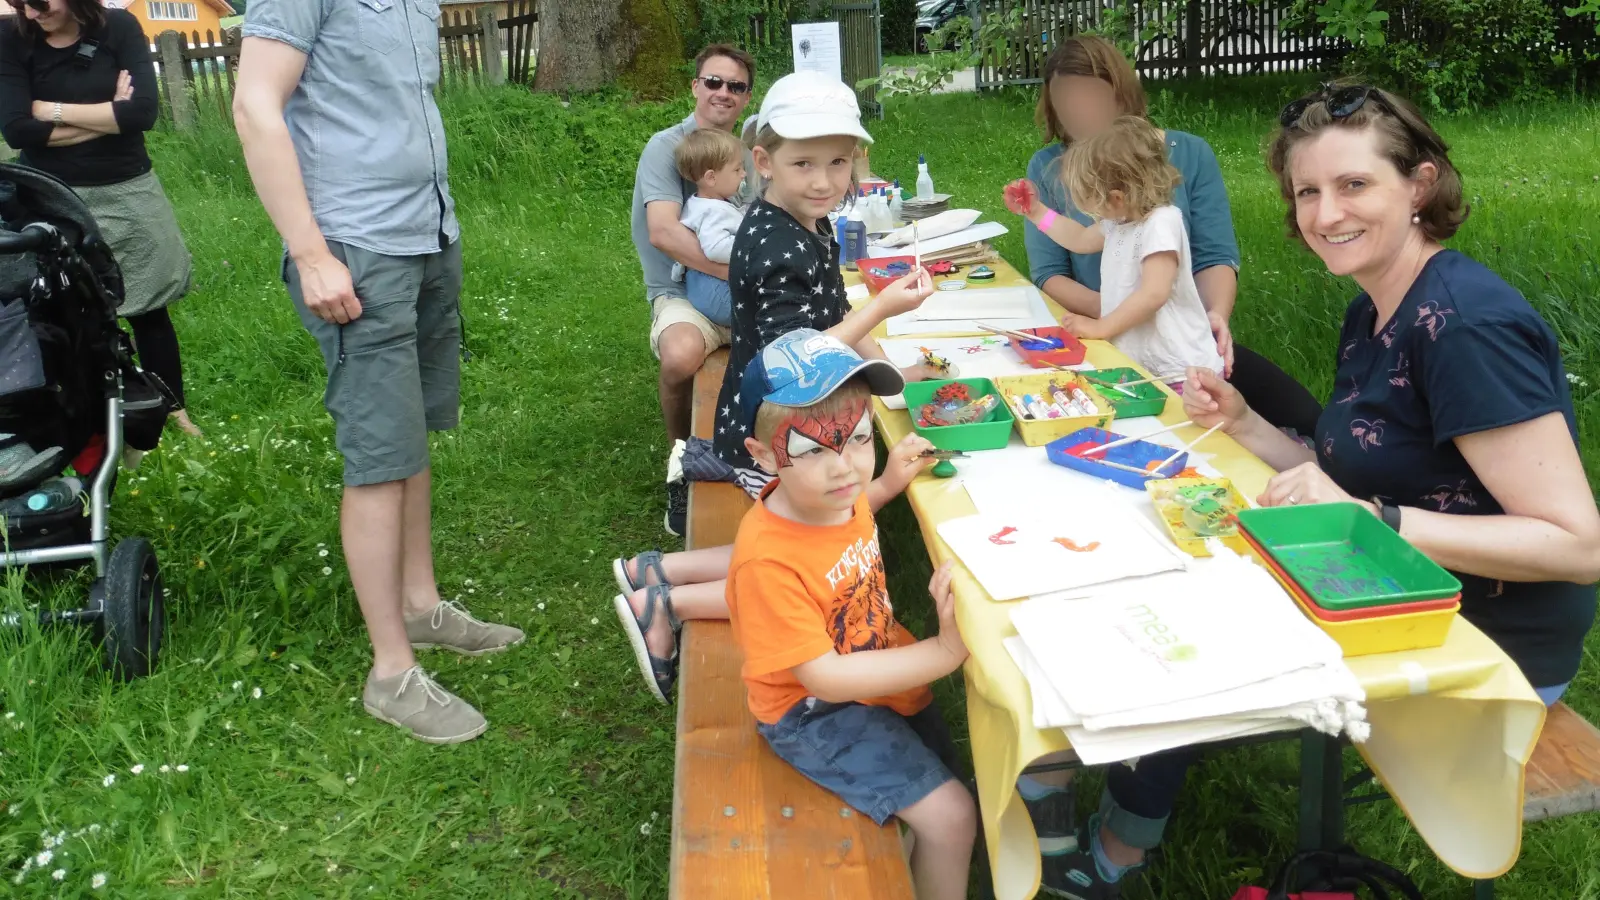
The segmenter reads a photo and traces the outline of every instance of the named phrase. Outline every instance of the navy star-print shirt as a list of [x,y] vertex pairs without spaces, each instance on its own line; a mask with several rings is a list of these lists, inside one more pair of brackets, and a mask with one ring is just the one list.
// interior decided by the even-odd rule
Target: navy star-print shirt
[[802,327],[825,331],[842,322],[848,310],[842,276],[838,269],[836,247],[828,220],[818,220],[816,233],[807,229],[787,211],[761,198],[751,207],[734,239],[729,269],[729,283],[733,308],[729,360],[718,402],[713,446],[720,458],[737,468],[756,468],[743,443],[750,434],[739,420],[739,392],[745,368],[761,349],[785,333]]
[[[1495,515],[1504,512],[1454,444],[1452,439],[1561,412],[1576,443],[1578,429],[1555,333],[1520,293],[1488,268],[1459,253],[1445,249],[1430,259],[1391,319],[1376,331],[1376,308],[1365,293],[1349,306],[1339,340],[1335,389],[1319,420],[1316,437],[1319,464],[1342,489],[1359,499],[1379,497],[1389,504],[1462,515]],[[1535,687],[1556,686],[1572,679],[1581,658],[1583,638],[1595,618],[1595,586],[1561,582],[1507,583],[1456,573],[1463,583],[1462,613],[1505,649]]]

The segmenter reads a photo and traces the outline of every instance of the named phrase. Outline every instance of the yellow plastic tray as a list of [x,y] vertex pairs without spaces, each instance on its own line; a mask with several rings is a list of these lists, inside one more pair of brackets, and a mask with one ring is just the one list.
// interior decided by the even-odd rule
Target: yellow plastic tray
[[1253,561],[1267,569],[1310,620],[1339,644],[1346,657],[1352,657],[1437,647],[1444,644],[1459,608],[1459,603],[1443,609],[1339,622],[1328,621],[1319,617],[1306,604],[1294,585],[1268,564],[1251,548],[1248,554]]
[[[1205,545],[1207,539],[1194,533],[1182,520],[1182,508],[1170,500],[1179,488],[1195,485],[1219,485],[1227,490],[1230,504],[1237,510],[1249,508],[1244,498],[1227,478],[1181,477],[1146,481],[1145,486],[1160,519],[1178,548],[1189,555],[1199,558],[1206,558],[1212,555]],[[1240,555],[1248,555],[1251,549],[1243,536],[1239,535],[1236,524],[1234,535],[1215,538]]]
[[1088,427],[1108,429],[1115,414],[1109,403],[1073,372],[1053,371],[1038,374],[993,377],[992,381],[1002,395],[1009,393],[1014,396],[1029,394],[1044,395],[1051,380],[1062,386],[1075,385],[1084,392],[1097,411],[1096,415],[1025,421],[1013,414],[1016,429],[1027,446],[1042,446],[1058,438]]

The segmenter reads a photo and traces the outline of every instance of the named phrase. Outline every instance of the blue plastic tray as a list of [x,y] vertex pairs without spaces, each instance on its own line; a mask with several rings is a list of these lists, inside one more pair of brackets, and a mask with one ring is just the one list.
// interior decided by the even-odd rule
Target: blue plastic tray
[[1047,455],[1051,462],[1071,469],[1138,489],[1143,489],[1148,480],[1174,478],[1187,466],[1187,452],[1182,453],[1162,468],[1149,470],[1147,475],[1100,464],[1099,459],[1142,470],[1150,463],[1161,461],[1172,455],[1173,448],[1138,440],[1086,458],[1069,453],[1067,449],[1086,442],[1101,444],[1121,439],[1123,436],[1098,428],[1091,427],[1078,430],[1046,444]]

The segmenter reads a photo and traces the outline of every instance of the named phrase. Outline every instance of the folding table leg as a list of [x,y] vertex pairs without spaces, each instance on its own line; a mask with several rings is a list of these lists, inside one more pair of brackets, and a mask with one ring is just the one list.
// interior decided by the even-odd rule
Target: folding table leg
[[[1308,729],[1301,733],[1301,777],[1299,803],[1298,850],[1334,850],[1343,844],[1343,798],[1342,745],[1339,739]],[[1313,877],[1316,872],[1301,872],[1301,878]]]

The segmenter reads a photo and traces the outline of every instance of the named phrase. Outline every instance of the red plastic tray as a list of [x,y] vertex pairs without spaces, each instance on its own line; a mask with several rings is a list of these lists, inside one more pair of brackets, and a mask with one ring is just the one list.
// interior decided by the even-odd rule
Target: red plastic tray
[[857,260],[857,265],[862,279],[868,286],[871,293],[876,294],[903,275],[885,279],[870,274],[870,270],[875,267],[887,268],[890,264],[897,262],[903,262],[909,265],[915,265],[916,258],[911,255],[864,259]]
[[1024,329],[1024,333],[1035,334],[1043,337],[1060,339],[1063,343],[1062,349],[1043,351],[1025,349],[1021,340],[1014,337],[1010,339],[1010,345],[1023,361],[1034,368],[1051,368],[1055,366],[1070,366],[1082,363],[1086,355],[1086,346],[1070,333],[1057,325],[1039,328]]
[[1451,608],[1459,605],[1461,595],[1440,599],[1358,608],[1350,610],[1329,610],[1317,604],[1283,568],[1241,527],[1238,532],[1255,552],[1259,559],[1273,571],[1284,583],[1291,585],[1296,596],[1317,618],[1330,622],[1346,622]]

